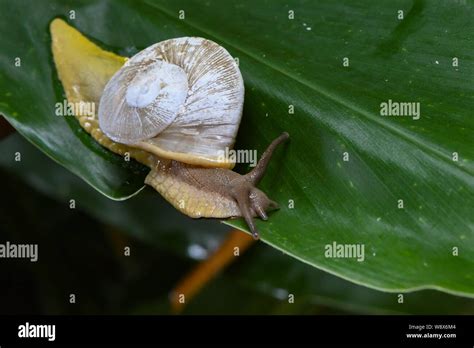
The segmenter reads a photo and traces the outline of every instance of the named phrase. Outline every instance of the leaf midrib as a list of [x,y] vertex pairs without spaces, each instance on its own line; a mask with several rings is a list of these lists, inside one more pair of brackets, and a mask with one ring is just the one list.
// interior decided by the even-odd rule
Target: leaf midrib
[[[437,145],[430,143],[426,144],[410,134],[405,130],[388,123],[384,122],[365,110],[347,100],[328,91],[323,87],[314,84],[298,77],[259,57],[249,52],[228,40],[223,38],[216,34],[207,30],[187,19],[186,21],[179,21],[190,27],[222,42],[226,42],[228,46],[261,64],[304,86],[342,106],[364,117],[370,121],[374,122],[392,133],[424,150],[426,153],[430,153],[436,157],[442,160],[454,169],[470,176],[474,175],[467,168],[459,166],[453,166],[453,162],[447,154],[437,149]],[[174,21],[177,21],[176,17],[169,11],[148,0],[144,0],[144,4],[161,12]]]

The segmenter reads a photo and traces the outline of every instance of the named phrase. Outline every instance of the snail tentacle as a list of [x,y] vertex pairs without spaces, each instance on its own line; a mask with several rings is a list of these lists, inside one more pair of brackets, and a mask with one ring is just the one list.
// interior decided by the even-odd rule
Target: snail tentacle
[[253,170],[246,175],[246,177],[249,181],[255,185],[259,183],[263,176],[274,152],[278,145],[284,142],[289,139],[289,135],[287,132],[283,132],[280,136],[273,140],[271,144],[267,148],[261,157],[259,161]]

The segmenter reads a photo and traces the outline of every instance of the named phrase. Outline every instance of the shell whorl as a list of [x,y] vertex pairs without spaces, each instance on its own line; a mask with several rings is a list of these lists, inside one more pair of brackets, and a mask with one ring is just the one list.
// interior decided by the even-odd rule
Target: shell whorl
[[125,63],[124,67],[110,80],[103,93],[99,107],[99,120],[101,129],[113,140],[125,144],[133,144],[157,135],[172,123],[186,99],[188,91],[188,82],[186,73],[178,66],[159,60],[152,60],[140,61],[136,59],[131,59]]
[[106,85],[99,104],[99,125],[106,135],[117,142],[141,148],[160,156],[192,164],[216,166],[229,166],[221,163],[224,150],[233,146],[242,114],[244,91],[243,79],[234,60],[224,48],[205,38],[185,37],[163,41],[153,45],[133,56],[112,78]]

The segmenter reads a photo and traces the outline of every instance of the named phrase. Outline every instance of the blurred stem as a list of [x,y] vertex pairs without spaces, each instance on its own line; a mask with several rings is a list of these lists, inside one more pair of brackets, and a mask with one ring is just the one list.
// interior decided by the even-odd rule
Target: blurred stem
[[249,248],[255,241],[251,236],[239,230],[235,229],[230,232],[228,237],[214,253],[207,259],[199,264],[176,285],[170,296],[171,307],[173,312],[177,314],[181,312],[189,301],[213,278],[229,264]]

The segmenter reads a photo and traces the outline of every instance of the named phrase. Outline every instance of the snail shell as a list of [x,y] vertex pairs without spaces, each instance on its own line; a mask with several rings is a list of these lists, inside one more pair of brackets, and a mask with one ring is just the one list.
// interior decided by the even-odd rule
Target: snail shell
[[222,156],[225,149],[233,146],[241,119],[244,97],[244,86],[242,77],[236,62],[224,48],[209,40],[196,37],[184,37],[160,42],[149,47],[129,59],[107,84],[100,99],[98,114],[100,128],[111,140],[145,150],[163,158],[178,160],[185,163],[210,167],[228,167],[234,165]]

